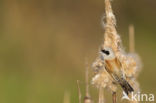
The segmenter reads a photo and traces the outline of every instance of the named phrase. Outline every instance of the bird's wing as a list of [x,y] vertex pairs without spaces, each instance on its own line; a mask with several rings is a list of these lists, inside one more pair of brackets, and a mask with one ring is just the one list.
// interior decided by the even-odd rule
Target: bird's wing
[[[104,63],[106,71],[110,74],[115,81],[118,82],[118,81],[123,75],[123,73],[121,69],[119,68],[121,68],[120,63],[121,62],[119,62],[115,60],[116,61],[107,61]],[[112,64],[112,62],[113,62],[113,63]]]
[[121,69],[118,69],[118,71],[114,71],[114,72],[110,70],[113,70],[109,68],[113,68],[110,66],[112,65],[106,64],[105,65],[106,70],[115,81],[116,82],[119,84],[120,84],[120,85],[127,95],[129,94],[129,93],[134,91],[130,84],[127,82],[125,78]]

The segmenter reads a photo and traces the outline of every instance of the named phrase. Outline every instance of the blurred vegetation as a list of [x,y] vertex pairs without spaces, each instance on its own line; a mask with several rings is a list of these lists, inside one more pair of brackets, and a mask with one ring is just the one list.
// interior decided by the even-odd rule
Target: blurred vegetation
[[[76,82],[78,79],[82,82],[80,85],[83,93],[84,91],[85,58],[87,58],[90,65],[97,55],[98,49],[103,40],[103,28],[101,24],[101,19],[104,13],[104,4],[103,0],[60,0],[0,0],[0,14],[1,12],[0,21],[0,92],[0,102],[3,103],[62,103],[65,91],[69,91],[71,98],[71,103],[78,103],[78,96]],[[142,58],[143,65],[143,69],[139,77],[140,86],[143,93],[156,93],[156,66],[155,62],[156,54],[156,31],[155,27],[156,23],[156,0],[113,0],[113,9],[117,19],[117,28],[118,32],[121,36],[126,51],[128,51],[128,28],[129,24],[134,24],[136,31],[136,50]],[[97,102],[97,89],[90,85],[93,97]],[[109,92],[106,97],[110,98],[111,94]]]

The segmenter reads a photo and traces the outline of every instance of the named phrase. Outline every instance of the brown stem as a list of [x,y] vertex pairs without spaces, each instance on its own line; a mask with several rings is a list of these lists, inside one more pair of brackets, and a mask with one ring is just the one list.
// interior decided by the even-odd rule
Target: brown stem
[[103,88],[101,86],[99,89],[99,103],[104,103],[104,99]]
[[135,26],[131,25],[129,27],[129,51],[133,53],[134,51],[135,53],[135,32],[134,34],[135,30],[134,32],[134,27]]
[[113,103],[116,103],[117,99],[116,101],[116,92],[114,92],[113,91],[112,96]]
[[79,99],[79,103],[81,103],[81,92],[79,84],[79,80],[77,80],[78,92]]
[[87,65],[86,70],[85,76],[86,86],[86,97],[87,97],[91,96],[89,95],[89,91],[88,78],[88,73],[89,75],[88,70],[88,64],[86,60],[86,67]]
[[90,97],[89,90],[88,78],[89,79],[88,77],[89,73],[88,68],[89,70],[87,59],[86,57],[86,64],[85,77],[85,82],[86,86],[85,90],[86,88],[86,93],[84,99],[84,103],[92,103],[92,101]]

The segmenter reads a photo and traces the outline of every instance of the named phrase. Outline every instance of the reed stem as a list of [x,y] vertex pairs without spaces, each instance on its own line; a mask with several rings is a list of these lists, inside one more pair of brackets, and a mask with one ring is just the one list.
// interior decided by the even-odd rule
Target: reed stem
[[113,103],[116,103],[117,99],[116,101],[116,92],[114,92],[113,91],[112,96]]
[[78,93],[79,99],[79,103],[81,103],[81,97],[82,97],[80,88],[79,84],[79,80],[77,80]]
[[135,51],[135,35],[134,26],[133,25],[129,25],[129,51],[132,53],[136,52]]

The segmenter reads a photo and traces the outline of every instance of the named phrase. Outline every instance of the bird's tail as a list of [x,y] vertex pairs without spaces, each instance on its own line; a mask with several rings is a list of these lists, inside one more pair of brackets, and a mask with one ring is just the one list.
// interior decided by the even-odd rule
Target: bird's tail
[[124,79],[122,79],[124,78],[120,79],[119,83],[122,88],[127,95],[132,92],[134,91],[134,90],[130,84]]

